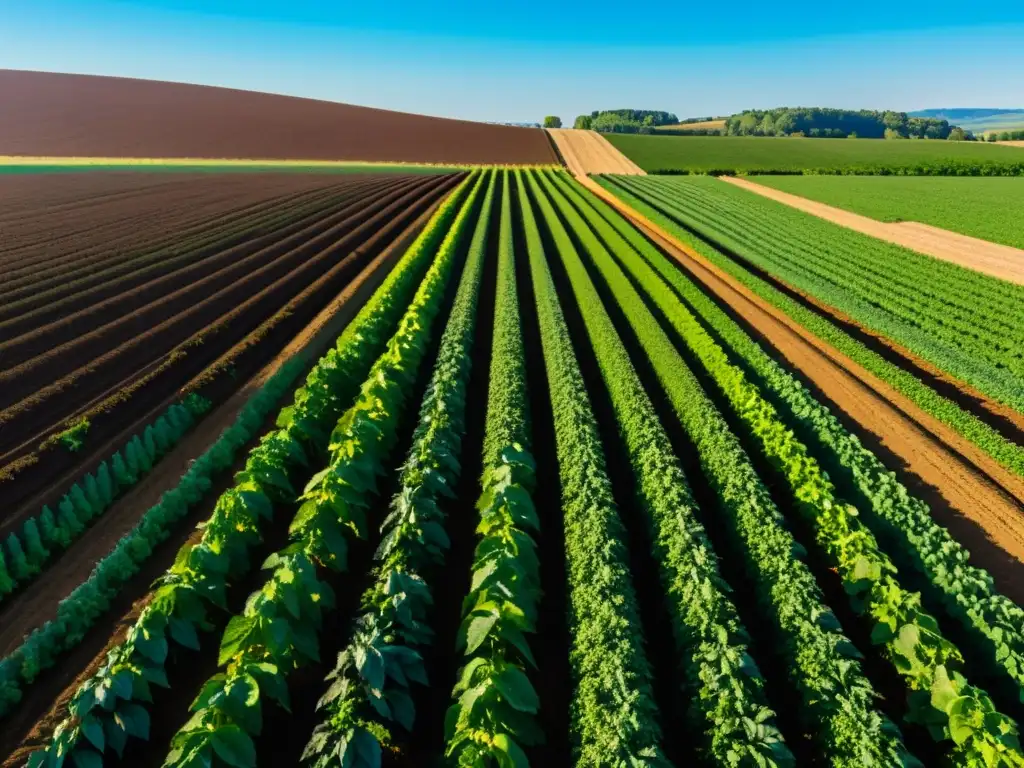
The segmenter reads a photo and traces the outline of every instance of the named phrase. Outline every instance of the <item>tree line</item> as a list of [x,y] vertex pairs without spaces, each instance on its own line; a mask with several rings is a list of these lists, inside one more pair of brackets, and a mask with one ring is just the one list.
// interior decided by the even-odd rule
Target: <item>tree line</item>
[[573,127],[577,129],[593,130],[608,133],[654,133],[657,126],[678,124],[679,120],[675,114],[663,111],[645,110],[620,109],[616,110],[596,110],[588,115],[581,115],[576,118]]
[[1024,130],[1014,130],[1012,131],[989,132],[986,136],[986,140],[990,142],[1001,141],[1020,141],[1024,140]]
[[851,137],[896,139],[919,138],[965,140],[969,138],[967,132],[953,126],[945,119],[908,116],[906,112],[866,110],[848,110],[828,108],[807,108],[799,107],[764,110],[747,110],[727,119],[725,133],[732,136],[788,136],[799,135],[823,138],[846,138]]

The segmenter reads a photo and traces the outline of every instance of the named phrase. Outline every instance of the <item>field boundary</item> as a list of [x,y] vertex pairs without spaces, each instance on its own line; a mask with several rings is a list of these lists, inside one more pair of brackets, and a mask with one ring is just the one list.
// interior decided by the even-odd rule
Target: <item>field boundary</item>
[[919,222],[884,222],[843,209],[759,184],[748,178],[721,176],[720,180],[851,230],[978,272],[1024,286],[1024,250],[984,240]]
[[150,157],[36,156],[10,156],[0,155],[0,174],[7,168],[88,168],[103,167],[132,168],[138,167],[147,168],[163,166],[179,169],[204,168],[231,168],[261,170],[271,168],[300,169],[304,168],[398,170],[405,172],[418,169],[443,171],[500,168],[545,169],[560,167],[555,164],[522,164],[418,163],[395,161],[327,160],[235,158]]

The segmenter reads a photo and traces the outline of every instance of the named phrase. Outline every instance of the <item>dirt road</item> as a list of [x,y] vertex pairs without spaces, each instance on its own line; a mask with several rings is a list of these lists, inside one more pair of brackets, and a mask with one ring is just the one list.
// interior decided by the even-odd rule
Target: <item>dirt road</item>
[[676,259],[705,292],[727,303],[751,332],[776,350],[824,396],[824,400],[889,467],[896,469],[909,489],[929,504],[937,520],[971,551],[973,562],[991,572],[999,590],[1019,602],[1024,599],[1024,481],[995,463],[992,459],[881,380],[826,343],[589,179],[580,181],[624,213],[649,236]]
[[886,223],[822,203],[760,185],[743,178],[721,176],[721,180],[845,227],[960,266],[1018,284],[1024,284],[1024,250],[993,243],[917,222]]
[[646,175],[644,171],[608,142],[605,138],[595,131],[572,129],[547,129],[571,172],[578,177],[593,173],[609,173],[631,175]]

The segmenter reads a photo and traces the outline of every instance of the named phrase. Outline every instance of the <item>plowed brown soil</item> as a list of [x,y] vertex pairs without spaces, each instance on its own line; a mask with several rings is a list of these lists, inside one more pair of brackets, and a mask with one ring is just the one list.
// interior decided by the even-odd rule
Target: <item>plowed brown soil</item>
[[722,175],[721,180],[839,225],[966,268],[1019,284],[1024,284],[1024,250],[986,241],[917,222],[886,223],[822,203],[754,183],[747,179]]
[[214,87],[108,77],[0,70],[0,155],[62,157],[214,158],[391,161],[429,163],[475,163],[550,164],[558,162],[542,130],[445,119],[308,99]]
[[[103,525],[91,527],[47,572],[47,579],[35,582],[29,590],[3,606],[0,634],[0,656],[10,651],[26,633],[54,616],[57,602],[86,577],[98,559],[110,551],[110,547],[137,522],[139,515],[173,487],[192,461],[228,426],[258,389],[288,361],[298,358],[309,364],[322,355],[378,287],[442,201],[438,200],[376,256],[278,355],[209,416],[157,465],[156,469],[104,514]],[[7,718],[0,742],[0,759],[12,752],[2,765],[6,768],[23,762],[27,750],[47,739],[55,726],[66,714],[65,707],[80,683],[97,670],[105,658],[107,649],[117,644],[148,601],[148,579],[141,576],[160,574],[169,564],[179,547],[195,533],[183,522],[177,535],[161,546],[162,559],[155,555],[119,601],[124,611],[112,615],[91,630],[82,646],[33,686],[13,717]],[[188,518],[198,520],[211,509],[217,494],[213,493]]]
[[620,210],[672,256],[701,287],[724,303],[817,389],[833,409],[908,485],[912,491],[928,502],[936,518],[971,551],[974,562],[991,572],[1000,591],[1019,602],[1024,602],[1024,480],[1006,470],[977,448],[852,360],[831,347],[633,209],[587,178],[579,181]]
[[646,175],[643,170],[608,142],[605,138],[595,131],[572,129],[547,129],[570,171],[576,175],[582,175],[602,173],[633,175]]

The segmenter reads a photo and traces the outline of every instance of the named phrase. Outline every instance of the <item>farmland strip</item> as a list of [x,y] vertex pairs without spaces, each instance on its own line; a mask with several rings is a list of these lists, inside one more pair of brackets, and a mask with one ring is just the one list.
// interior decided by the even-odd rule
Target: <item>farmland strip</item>
[[[855,611],[872,622],[871,640],[905,680],[910,691],[908,720],[928,726],[935,741],[949,740],[952,764],[962,766],[985,766],[989,755],[1000,754],[1009,765],[1024,764],[1014,721],[996,711],[986,692],[970,685],[958,671],[962,660],[959,651],[944,638],[935,619],[920,608],[920,594],[908,592],[898,583],[896,567],[879,548],[872,533],[859,519],[856,510],[838,500],[833,486],[804,445],[791,435],[773,407],[728,359],[651,267],[591,208],[588,216],[623,262],[621,268],[596,240],[587,251],[620,303],[642,300],[636,290],[627,290],[623,269],[627,269],[712,377],[746,431],[791,489],[797,510],[814,529],[818,543],[827,553],[830,565],[838,571]],[[578,206],[587,207],[586,201],[569,188]]]
[[833,479],[846,478],[844,490],[860,498],[860,510],[870,528],[883,540],[890,555],[906,570],[916,569],[925,577],[927,586],[946,610],[962,624],[977,651],[988,657],[990,666],[999,669],[1019,692],[1024,688],[1024,611],[1011,600],[997,592],[991,574],[970,564],[968,551],[932,518],[927,504],[912,495],[872,452],[868,451],[854,435],[790,373],[778,363],[632,227],[599,199],[587,194],[587,200],[665,280],[738,361],[787,420],[810,443]]
[[653,201],[647,196],[638,197],[608,178],[600,178],[600,182],[614,194],[627,202],[674,236],[689,244],[718,268],[737,280],[755,294],[885,382],[920,408],[990,456],[1001,466],[1020,477],[1024,477],[1024,450],[976,416],[921,382],[912,374],[900,368],[849,335],[830,320],[805,307],[692,235],[680,225],[662,205]]
[[498,175],[508,178],[504,172],[493,172],[477,221],[454,304],[441,340],[437,361],[420,410],[419,419],[389,514],[381,525],[381,543],[374,557],[373,584],[364,592],[352,637],[327,678],[331,683],[316,707],[321,717],[302,756],[304,763],[321,768],[348,761],[374,764],[398,738],[393,729],[397,725],[406,733],[413,729],[415,711],[410,689],[412,682],[427,684],[421,651],[432,640],[428,620],[432,599],[430,576],[442,561],[449,544],[442,505],[444,497],[451,497],[460,475],[460,449],[465,427],[466,394],[473,361],[472,354],[478,301],[487,251],[487,235]]
[[[522,212],[554,418],[562,495],[569,591],[571,648],[570,655],[574,686],[570,716],[575,764],[580,766],[640,763],[650,766],[668,766],[660,747],[661,733],[651,689],[649,666],[643,648],[636,597],[628,568],[624,529],[612,494],[593,412],[545,257],[531,205],[526,200]],[[557,227],[557,216],[532,175],[528,176],[531,194],[549,228]],[[566,233],[553,230],[555,238]]]
[[[477,504],[480,516],[470,592],[463,602],[463,618],[458,635],[459,649],[467,661],[458,672],[453,703],[446,718],[446,757],[463,765],[511,757],[543,736],[535,720],[538,698],[526,670],[537,666],[524,635],[534,632],[540,595],[540,566],[532,535],[540,530],[532,496],[535,484],[535,462],[530,452],[529,405],[526,389],[526,370],[516,282],[509,172],[503,178],[494,327],[489,384],[481,494]],[[526,192],[517,170],[517,192],[524,205]]]
[[719,498],[721,511],[726,517],[736,551],[745,553],[744,568],[758,594],[759,602],[775,629],[794,687],[801,693],[805,710],[802,714],[822,753],[837,766],[860,766],[871,760],[881,765],[899,765],[915,762],[905,750],[898,730],[873,707],[874,692],[856,662],[857,651],[842,633],[839,622],[825,603],[807,565],[796,555],[799,549],[770,496],[735,437],[624,274],[612,265],[607,251],[559,193],[543,178],[560,210],[579,235],[590,258],[597,264],[664,388],[677,415],[699,451],[701,464]]
[[[292,482],[310,475],[303,467],[327,451],[331,426],[344,411],[377,358],[388,346],[388,342],[424,272],[437,274],[431,264],[458,213],[464,208],[472,179],[466,179],[446,201],[374,295],[306,379],[306,384],[295,391],[294,404],[282,410],[278,418],[279,429],[264,438],[247,459],[246,471],[237,475],[237,485],[222,495],[198,545],[186,547],[123,643],[111,651],[106,665],[79,689],[69,707],[69,717],[56,731],[47,749],[34,753],[28,764],[33,768],[57,768],[64,755],[96,753],[97,744],[88,736],[93,721],[109,732],[103,744],[118,753],[130,736],[145,739],[148,730],[138,726],[149,721],[145,709],[138,702],[148,700],[149,684],[168,685],[164,664],[168,642],[192,647],[196,629],[208,629],[207,610],[222,601],[226,579],[248,569],[244,554],[259,540],[260,518],[293,497]],[[114,680],[131,680],[134,687],[129,691]]]
[[[267,559],[263,566],[272,573],[263,588],[249,596],[244,613],[231,617],[221,641],[218,665],[227,669],[206,682],[192,706],[193,717],[173,738],[165,766],[188,766],[208,761],[228,747],[238,756],[238,768],[257,764],[253,738],[262,729],[261,703],[272,701],[287,708],[286,676],[296,668],[319,659],[319,634],[323,612],[334,607],[333,590],[321,577],[324,570],[345,571],[350,537],[366,537],[367,514],[376,492],[377,478],[385,473],[390,453],[394,449],[408,397],[426,353],[428,340],[441,309],[446,286],[456,269],[458,250],[484,179],[482,175],[438,251],[438,255],[383,354],[372,367],[356,403],[341,416],[331,434],[328,467],[314,475],[299,498],[303,501],[289,527],[289,545]],[[414,591],[416,584],[395,575],[392,596]],[[471,261],[465,266],[463,286],[473,282]],[[366,737],[354,737],[354,748]]]
[[[767,702],[762,677],[746,646],[750,638],[727,594],[729,589],[717,568],[717,558],[703,528],[689,485],[651,402],[575,248],[568,247],[562,253],[573,290],[612,401],[622,438],[626,444],[643,503],[670,615],[678,653],[682,660],[683,688],[690,692],[690,728],[702,735],[705,750],[716,765],[729,765],[746,760],[763,765],[794,765],[794,757],[787,748]],[[553,177],[561,192],[572,192],[572,186],[557,173]],[[587,210],[577,205],[592,227],[599,231]]]

